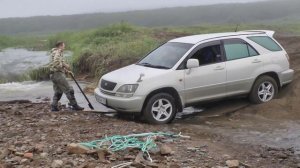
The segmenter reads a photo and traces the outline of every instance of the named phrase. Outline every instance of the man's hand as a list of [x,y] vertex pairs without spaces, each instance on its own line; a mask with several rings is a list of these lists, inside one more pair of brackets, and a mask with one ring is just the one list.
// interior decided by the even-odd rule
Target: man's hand
[[71,69],[69,65],[68,64],[64,64],[63,66],[65,70],[66,69],[68,71],[72,70]]
[[67,69],[67,73],[72,76],[74,76],[74,73],[72,71],[68,70]]

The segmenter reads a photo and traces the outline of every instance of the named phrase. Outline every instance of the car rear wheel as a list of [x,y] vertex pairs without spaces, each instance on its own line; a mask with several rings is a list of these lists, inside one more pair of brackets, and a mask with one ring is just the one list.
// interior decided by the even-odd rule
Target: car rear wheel
[[263,103],[268,102],[274,98],[275,98],[278,92],[278,86],[276,82],[272,77],[268,76],[262,76],[258,78],[254,84],[251,92],[249,97],[252,103],[259,104]]
[[155,124],[165,124],[171,122],[174,118],[176,114],[177,110],[176,106],[175,105],[175,100],[170,94],[166,93],[159,93],[157,94],[156,94],[149,99],[144,109],[143,116],[144,114],[144,118],[148,123]]

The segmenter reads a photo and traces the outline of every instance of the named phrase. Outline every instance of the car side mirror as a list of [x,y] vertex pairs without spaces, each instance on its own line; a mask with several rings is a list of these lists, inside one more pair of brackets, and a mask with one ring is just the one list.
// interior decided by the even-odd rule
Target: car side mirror
[[200,66],[199,61],[198,59],[189,59],[187,62],[186,68],[187,67],[189,69],[196,68]]

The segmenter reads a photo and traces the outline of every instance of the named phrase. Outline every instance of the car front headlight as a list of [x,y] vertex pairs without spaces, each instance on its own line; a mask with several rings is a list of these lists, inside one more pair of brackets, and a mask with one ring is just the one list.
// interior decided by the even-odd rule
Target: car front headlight
[[122,86],[117,90],[116,95],[116,96],[120,97],[124,97],[127,98],[132,97],[136,90],[137,90],[138,86],[138,84],[127,84]]

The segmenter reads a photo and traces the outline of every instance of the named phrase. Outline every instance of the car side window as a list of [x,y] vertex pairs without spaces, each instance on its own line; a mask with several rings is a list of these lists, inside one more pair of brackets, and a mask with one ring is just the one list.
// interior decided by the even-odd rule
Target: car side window
[[267,36],[254,36],[252,37],[248,37],[248,39],[249,39],[260,45],[265,48],[271,51],[282,51],[282,49],[274,40]]
[[248,57],[255,56],[259,55],[255,49],[254,49],[248,44],[244,42],[240,41],[229,41],[224,43],[224,47],[227,60],[227,61],[239,59]]
[[200,66],[203,65],[211,64],[213,63],[222,62],[221,51],[221,47],[218,43],[217,45],[213,45],[204,47],[198,50],[191,58],[194,59],[198,59],[199,61]]

